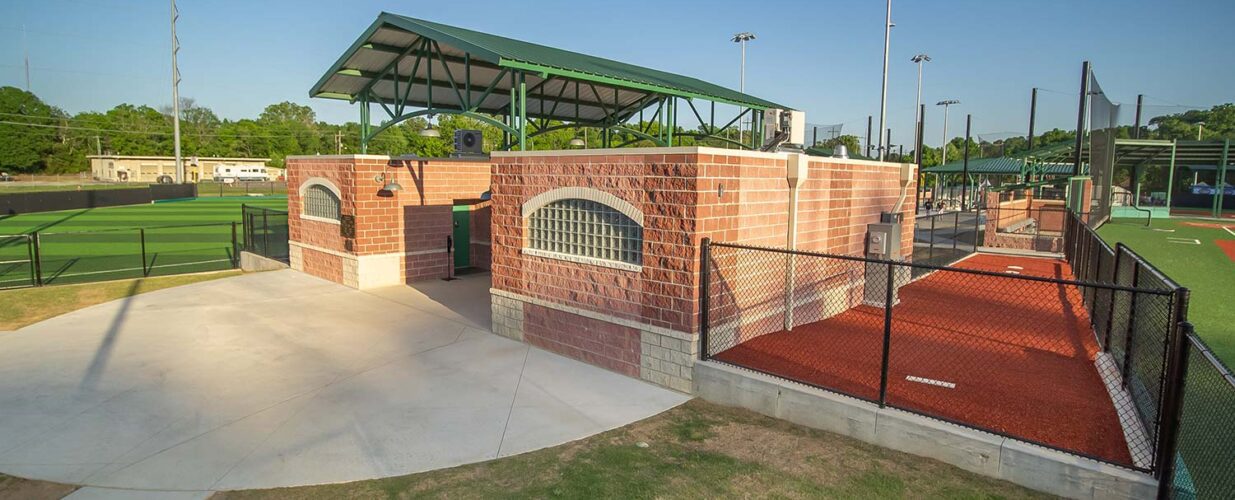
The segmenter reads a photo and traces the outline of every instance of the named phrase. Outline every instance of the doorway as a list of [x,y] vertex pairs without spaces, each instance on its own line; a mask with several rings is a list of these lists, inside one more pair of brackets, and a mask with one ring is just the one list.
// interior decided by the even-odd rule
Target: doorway
[[471,205],[454,205],[452,214],[453,228],[452,237],[454,244],[454,269],[462,269],[471,267],[470,246],[470,225]]

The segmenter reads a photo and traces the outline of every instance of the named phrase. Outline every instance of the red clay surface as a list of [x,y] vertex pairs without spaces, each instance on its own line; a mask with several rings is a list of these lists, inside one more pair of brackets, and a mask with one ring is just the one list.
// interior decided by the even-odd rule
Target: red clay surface
[[[1093,364],[1098,348],[1077,287],[942,271],[902,287],[893,313],[888,392],[891,405],[1124,464],[1132,462],[1114,406]],[[826,320],[758,337],[716,355],[717,359],[877,401],[880,375],[884,309],[861,305]],[[959,267],[1004,272],[1012,265],[1022,267],[1020,274],[1072,278],[1068,265],[1060,260],[990,255],[977,255],[955,264]],[[906,380],[910,375],[955,384],[955,389]]]
[[1235,261],[1235,240],[1215,240],[1215,244],[1233,261]]
[[1224,229],[1231,226],[1231,224],[1208,223],[1202,222],[1183,222],[1182,224],[1187,226],[1205,228],[1220,229]]

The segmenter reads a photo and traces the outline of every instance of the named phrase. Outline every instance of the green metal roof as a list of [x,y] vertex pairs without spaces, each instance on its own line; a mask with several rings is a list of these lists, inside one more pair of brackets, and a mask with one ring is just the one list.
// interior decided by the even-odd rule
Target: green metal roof
[[[422,79],[435,89],[431,102],[435,106],[463,106],[463,101],[450,84],[468,85],[470,97],[479,97],[479,105],[467,98],[479,112],[500,114],[509,109],[514,78],[498,78],[509,71],[525,71],[528,91],[526,109],[529,116],[574,121],[596,121],[612,117],[619,110],[644,108],[656,95],[695,98],[759,109],[790,108],[698,79],[579,53],[433,22],[383,12],[311,89],[310,96],[357,100],[364,91],[377,102],[393,103],[401,98],[408,103],[428,103],[430,99],[423,85],[413,86],[410,96],[403,97],[389,70],[399,76]],[[431,41],[437,54],[425,64],[414,66],[411,62],[425,39]]]
[[[996,157],[992,158],[969,159],[968,172],[971,174],[1018,175],[1023,173],[1026,163],[1025,159],[1006,157]],[[1063,163],[1047,163],[1039,162],[1034,164],[1039,173],[1047,175],[1062,175],[1071,174],[1074,165]],[[950,174],[963,173],[965,168],[963,160],[923,169],[922,173]]]

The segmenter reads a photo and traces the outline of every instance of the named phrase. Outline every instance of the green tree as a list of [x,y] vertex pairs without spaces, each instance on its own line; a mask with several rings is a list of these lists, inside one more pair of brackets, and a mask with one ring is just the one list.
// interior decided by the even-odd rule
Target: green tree
[[59,141],[63,140],[60,130],[46,126],[62,124],[66,116],[64,112],[45,103],[32,93],[10,86],[0,87],[0,117],[0,121],[11,122],[19,122],[23,124],[0,124],[0,168],[7,171],[34,172],[45,168],[47,159]]

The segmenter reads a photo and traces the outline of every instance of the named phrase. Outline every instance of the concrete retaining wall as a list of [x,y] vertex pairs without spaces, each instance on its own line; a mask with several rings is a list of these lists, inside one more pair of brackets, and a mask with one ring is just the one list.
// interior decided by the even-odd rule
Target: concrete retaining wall
[[1040,491],[1071,498],[1090,499],[1146,499],[1155,497],[1158,483],[1147,475],[907,412],[873,404],[716,362],[702,361],[694,364],[694,393],[703,399],[720,404],[744,408],[806,426],[844,435],[889,448],[942,461],[972,472],[1008,481]]

